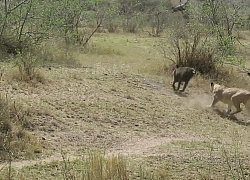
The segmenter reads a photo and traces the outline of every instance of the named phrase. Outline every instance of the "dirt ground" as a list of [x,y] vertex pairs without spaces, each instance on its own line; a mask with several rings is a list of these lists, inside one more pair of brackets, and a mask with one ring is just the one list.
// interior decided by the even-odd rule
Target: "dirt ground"
[[[66,151],[70,159],[76,158],[88,149],[96,148],[105,150],[107,155],[112,155],[121,154],[129,156],[138,156],[142,157],[172,154],[179,158],[180,149],[168,149],[168,151],[161,150],[159,147],[166,146],[170,146],[176,142],[204,142],[219,141],[222,143],[231,143],[230,135],[235,129],[240,131],[242,136],[244,146],[247,150],[249,142],[249,128],[246,123],[246,113],[245,111],[234,117],[227,119],[223,114],[222,110],[227,107],[222,104],[218,104],[217,108],[221,111],[216,111],[208,108],[212,100],[211,95],[208,90],[209,84],[200,84],[197,78],[192,79],[185,92],[180,94],[173,92],[171,84],[171,78],[166,76],[152,77],[129,73],[116,67],[111,68],[101,64],[97,64],[89,68],[74,68],[76,69],[64,68],[40,69],[40,71],[49,81],[45,84],[39,84],[35,87],[16,83],[9,84],[3,80],[1,83],[1,91],[7,93],[11,100],[15,100],[19,103],[28,108],[32,115],[30,121],[29,132],[37,137],[43,146],[41,158],[30,160],[15,160],[11,163],[13,167],[20,168],[40,163],[46,163],[62,159],[61,150]],[[0,169],[6,165],[6,163],[1,163]]]

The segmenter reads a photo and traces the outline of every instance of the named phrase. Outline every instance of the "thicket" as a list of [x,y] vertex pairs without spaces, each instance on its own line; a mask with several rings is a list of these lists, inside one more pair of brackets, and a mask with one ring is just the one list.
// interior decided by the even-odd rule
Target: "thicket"
[[247,29],[247,9],[249,9],[245,1],[226,1],[222,0],[218,1],[208,0],[203,0],[199,3],[193,4],[189,3],[188,11],[184,11],[189,18],[181,23],[177,23],[173,25],[174,27],[171,31],[171,41],[172,43],[170,48],[174,58],[170,58],[174,63],[180,66],[189,66],[193,67],[202,75],[206,77],[215,79],[226,78],[229,73],[222,68],[226,65],[224,64],[237,65],[235,66],[243,65],[244,61],[241,57],[233,58],[237,50],[237,45],[238,41],[237,36],[239,30]]
[[[171,5],[169,0],[163,1],[144,0],[146,1],[120,0],[111,1],[105,0],[73,0],[51,1],[28,0],[18,1],[19,0],[7,1],[3,0],[0,5],[0,60],[10,59],[10,54],[20,72],[20,79],[26,81],[33,81],[34,79],[39,82],[43,81],[41,76],[35,71],[35,67],[40,64],[49,63],[63,63],[70,64],[75,63],[74,57],[69,57],[68,54],[71,54],[72,46],[81,49],[86,49],[89,41],[96,32],[110,32],[114,33],[120,31],[134,33],[146,26],[150,25],[152,29],[149,33],[158,35],[163,31],[167,17],[166,9],[170,9]],[[44,46],[51,38],[55,42],[62,44],[63,50],[59,53],[54,53],[52,49]],[[61,54],[67,54],[63,59]]]
[[[173,41],[174,52],[178,52],[175,56],[175,62],[180,64],[193,66],[198,69],[200,73],[210,76],[216,71],[215,62],[225,62],[228,56],[232,56],[235,52],[235,46],[236,40],[234,34],[239,29],[244,30],[249,29],[250,25],[249,4],[247,0],[236,1],[232,0],[217,0],[219,1],[209,0],[189,1],[184,11],[172,12],[172,6],[178,5],[169,0],[140,0],[136,1],[130,0],[116,0],[112,1],[104,0],[72,0],[52,1],[46,0],[42,1],[36,0],[14,0],[10,1],[2,0],[0,7],[0,59],[3,60],[11,54],[19,58],[17,64],[24,80],[36,78],[34,67],[42,61],[56,62],[61,56],[52,58],[51,53],[48,49],[41,49],[41,45],[49,39],[54,39],[55,41],[62,42],[67,46],[75,45],[79,47],[85,47],[88,42],[96,32],[107,32],[114,33],[122,31],[123,32],[135,33],[139,31],[146,31],[150,36],[159,37],[166,31],[177,31],[172,35]],[[200,28],[196,33],[192,32],[194,28]],[[208,41],[203,41],[205,37]],[[68,57],[69,61],[72,57]]]

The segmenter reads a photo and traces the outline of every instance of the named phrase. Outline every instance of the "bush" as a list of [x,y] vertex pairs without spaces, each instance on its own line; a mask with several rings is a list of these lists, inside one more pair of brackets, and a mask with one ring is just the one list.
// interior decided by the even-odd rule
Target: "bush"
[[229,74],[227,72],[222,70],[225,60],[219,57],[219,51],[216,47],[216,43],[212,42],[213,38],[207,35],[208,32],[201,27],[193,27],[186,25],[188,26],[183,26],[178,28],[172,35],[173,39],[172,42],[172,46],[171,46],[174,57],[172,61],[180,66],[187,66],[195,68],[197,72],[203,76],[203,77],[215,79],[224,77]]
[[17,106],[15,102],[9,102],[9,101],[8,97],[1,94],[0,95],[0,162],[8,160],[9,161],[14,158],[19,158],[28,154],[32,154],[33,152],[33,148],[35,148],[39,146],[36,139],[31,136],[25,129],[23,125],[24,122],[27,121],[28,116],[28,112],[24,111],[19,107]]
[[24,54],[19,54],[13,59],[15,63],[15,66],[17,66],[19,71],[16,73],[12,73],[12,78],[18,81],[20,81],[36,83],[38,82],[43,84],[45,83],[45,79],[37,70],[38,63],[38,59],[33,55],[31,53],[28,53]]
[[43,66],[58,66],[75,67],[79,67],[80,65],[80,63],[77,58],[78,52],[80,51],[80,47],[78,47],[75,45],[71,45],[67,44],[63,41],[59,39],[51,39],[53,40],[48,40],[43,42],[39,47],[39,49],[40,50],[36,51],[36,56],[39,60],[39,64],[41,64]]
[[24,46],[24,44],[19,41],[14,40],[14,38],[8,38],[1,36],[0,37],[0,46],[1,50],[3,53],[7,53],[16,55],[23,50]]
[[132,33],[137,33],[139,26],[140,28],[141,23],[141,19],[140,15],[135,15],[137,16],[132,17],[134,18],[126,19],[125,23],[124,21],[122,27],[123,28],[123,32]]
[[194,49],[192,48],[194,47],[187,44],[186,45],[183,49],[178,49],[177,62],[178,65],[181,66],[187,66],[195,68],[200,74],[206,77],[215,78],[216,78],[219,66],[213,55],[213,54],[212,50],[203,48]]

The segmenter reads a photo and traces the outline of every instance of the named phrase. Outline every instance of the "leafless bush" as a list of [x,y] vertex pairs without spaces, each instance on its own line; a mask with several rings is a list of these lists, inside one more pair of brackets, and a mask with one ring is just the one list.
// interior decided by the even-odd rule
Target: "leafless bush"
[[200,74],[214,78],[218,69],[218,65],[216,60],[213,55],[213,51],[212,49],[203,47],[204,48],[198,47],[199,41],[199,37],[195,37],[193,42],[191,43],[188,41],[184,41],[183,45],[178,39],[174,43],[174,47],[175,51],[174,52],[176,59],[176,63],[180,66],[186,66],[195,68]]
[[171,50],[173,54],[174,58],[170,59],[176,64],[180,66],[186,66],[195,68],[198,73],[205,77],[212,78],[217,78],[222,75],[220,70],[223,64],[223,62],[216,56],[217,54],[216,46],[214,46],[210,39],[211,38],[202,27],[197,27],[183,26],[173,33],[172,38],[173,36]]

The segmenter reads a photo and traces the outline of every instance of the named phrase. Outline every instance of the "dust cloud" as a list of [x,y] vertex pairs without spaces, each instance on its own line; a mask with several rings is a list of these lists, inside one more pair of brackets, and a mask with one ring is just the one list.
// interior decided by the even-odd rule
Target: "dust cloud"
[[189,98],[188,105],[197,109],[201,108],[202,109],[207,109],[210,104],[211,104],[213,99],[212,97],[213,96],[207,93],[203,93],[205,94],[199,94],[193,95],[190,97]]

